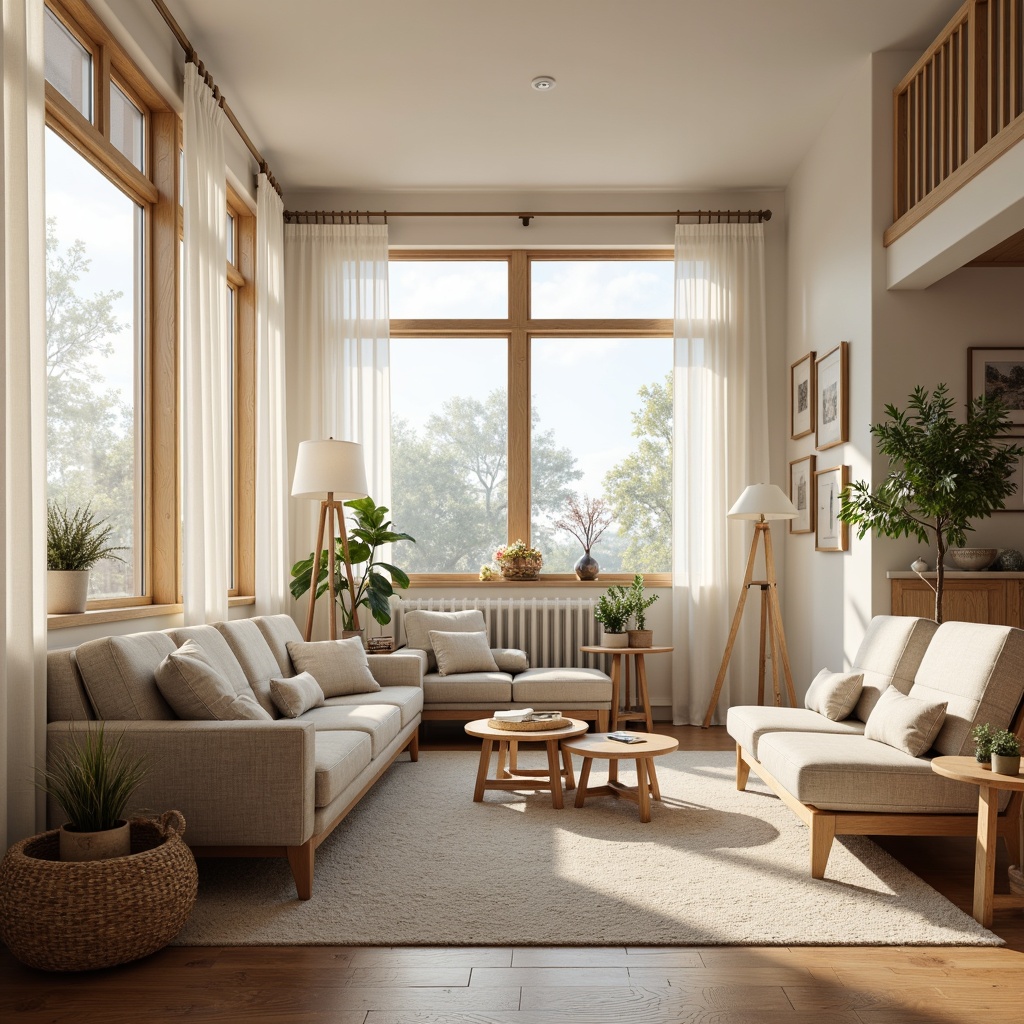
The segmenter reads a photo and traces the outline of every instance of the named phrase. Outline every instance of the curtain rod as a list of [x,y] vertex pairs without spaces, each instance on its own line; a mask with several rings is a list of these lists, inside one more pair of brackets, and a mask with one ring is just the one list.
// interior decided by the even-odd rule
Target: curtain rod
[[186,62],[196,64],[198,71],[214,94],[230,123],[259,166],[260,171],[266,175],[268,180],[279,196],[283,196],[281,186],[270,170],[268,163],[252,142],[216,85],[188,38],[162,0],[151,1],[185,53]]
[[772,210],[689,210],[655,211],[548,211],[533,213],[523,213],[508,211],[291,211],[285,211],[285,220],[289,222],[308,223],[334,223],[339,219],[344,223],[360,223],[363,217],[368,224],[371,218],[381,218],[385,224],[392,217],[512,217],[520,219],[524,227],[528,227],[533,219],[540,217],[675,217],[678,224],[683,217],[696,218],[700,224],[705,217],[709,223],[744,219],[748,222],[762,222],[771,220]]

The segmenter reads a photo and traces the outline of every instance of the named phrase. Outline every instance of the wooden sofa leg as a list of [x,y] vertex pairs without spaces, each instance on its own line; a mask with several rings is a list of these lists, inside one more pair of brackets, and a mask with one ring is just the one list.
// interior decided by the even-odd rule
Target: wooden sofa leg
[[315,848],[312,837],[300,846],[293,846],[287,847],[287,856],[293,875],[299,900],[309,900],[312,896]]
[[736,746],[736,787],[738,791],[744,791],[749,775],[750,767],[742,756],[743,752],[741,747],[738,743]]
[[596,717],[596,732],[603,733],[608,732],[609,726],[609,718],[610,712],[606,710],[598,710]]
[[836,819],[834,815],[824,814],[812,814],[810,822],[810,850],[811,872],[812,878],[820,879],[824,878],[827,863],[832,845],[836,832]]
[[413,762],[417,762],[419,758],[419,727],[413,732],[407,745],[410,756],[410,760]]

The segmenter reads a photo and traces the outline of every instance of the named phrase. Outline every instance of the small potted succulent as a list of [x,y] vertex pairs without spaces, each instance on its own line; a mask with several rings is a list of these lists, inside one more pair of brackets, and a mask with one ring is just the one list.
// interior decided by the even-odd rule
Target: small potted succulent
[[114,528],[103,519],[97,519],[89,504],[69,512],[66,505],[50,501],[47,506],[47,614],[71,614],[85,612],[87,603],[89,584],[89,572],[93,565],[103,559],[123,560],[115,553],[125,548],[110,546],[108,541]]
[[1018,776],[1020,772],[1020,742],[1016,734],[1004,729],[996,732],[992,735],[991,751],[992,771],[996,774],[1012,776]]
[[632,608],[629,590],[622,585],[614,585],[598,599],[594,614],[596,620],[603,625],[601,646],[609,648],[625,648],[629,646],[629,636],[625,629],[632,614]]
[[993,731],[989,722],[974,727],[972,734],[975,744],[975,756],[978,763],[983,764],[990,764],[992,751]]
[[646,629],[646,610],[657,600],[659,595],[655,594],[645,598],[644,593],[644,578],[642,574],[637,573],[634,577],[629,593],[630,610],[635,620],[635,628],[628,631],[628,647],[633,648],[650,648],[653,644],[653,631]]

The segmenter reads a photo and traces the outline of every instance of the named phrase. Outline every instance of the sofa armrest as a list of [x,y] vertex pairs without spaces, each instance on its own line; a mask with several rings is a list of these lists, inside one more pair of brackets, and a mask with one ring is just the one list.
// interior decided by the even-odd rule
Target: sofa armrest
[[383,655],[368,654],[367,658],[371,672],[378,683],[382,686],[413,686],[422,687],[424,674],[427,667],[427,657],[425,652],[418,650],[402,649],[394,653]]
[[[315,778],[315,731],[312,723],[284,719],[276,721],[106,721],[103,726],[106,738],[123,737],[122,747],[133,754],[145,754],[151,766],[147,777],[129,803],[129,812],[179,810],[186,819],[185,841],[194,846],[298,846],[313,834]],[[94,722],[54,722],[47,726],[48,753],[70,743],[72,734],[83,734]],[[58,807],[51,798],[47,816],[53,828],[64,820]]]

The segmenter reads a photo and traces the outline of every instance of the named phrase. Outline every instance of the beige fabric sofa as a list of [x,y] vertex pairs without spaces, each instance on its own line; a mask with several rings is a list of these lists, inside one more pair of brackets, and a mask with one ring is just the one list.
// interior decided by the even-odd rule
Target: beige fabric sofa
[[[938,627],[930,620],[882,615],[871,621],[853,666],[864,673],[864,691],[852,716],[836,723],[805,709],[738,707],[728,710],[727,731],[736,742],[737,788],[743,790],[751,769],[809,826],[811,875],[823,878],[835,834],[972,835],[976,829],[977,788],[936,775],[929,766],[932,756],[973,754],[972,728],[986,722],[1024,734],[1024,631],[1004,626],[949,621]],[[931,750],[920,758],[864,736],[865,721],[887,685],[918,699],[947,702],[946,718]],[[1015,858],[1019,858],[1017,824],[1022,795],[1001,794],[999,829]]]
[[[186,839],[197,856],[287,857],[300,899],[312,897],[314,851],[403,750],[418,760],[417,734],[423,705],[422,658],[416,654],[369,655],[368,662],[381,691],[333,698],[295,719],[282,719],[270,697],[270,678],[294,675],[286,643],[303,638],[289,615],[280,615],[99,639],[48,656],[48,752],[69,742],[69,734],[99,718],[133,750],[150,756],[153,769],[134,800],[138,807],[181,810],[187,821]],[[153,673],[165,656],[187,640],[194,639],[237,692],[252,694],[273,721],[183,721],[176,718],[157,687]],[[50,806],[50,824],[58,823],[56,807]]]

